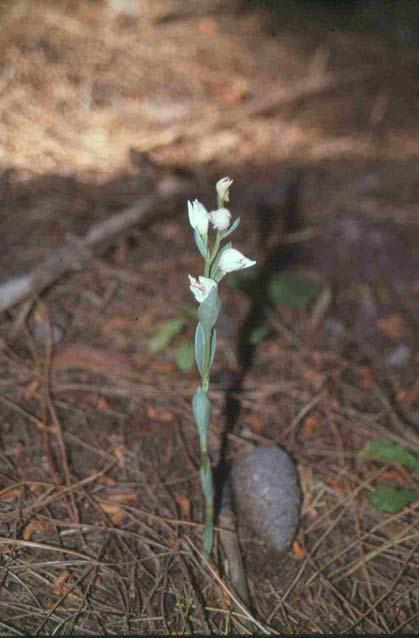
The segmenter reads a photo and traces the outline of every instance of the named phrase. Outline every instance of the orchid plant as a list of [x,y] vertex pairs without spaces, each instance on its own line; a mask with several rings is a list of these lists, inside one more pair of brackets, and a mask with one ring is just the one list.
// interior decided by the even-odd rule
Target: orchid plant
[[[221,307],[218,291],[219,283],[227,273],[253,266],[256,262],[247,258],[229,243],[222,247],[222,242],[239,226],[240,218],[235,219],[231,224],[231,213],[224,205],[229,202],[229,189],[233,181],[226,177],[216,183],[218,209],[208,212],[204,205],[197,200],[188,203],[189,220],[194,232],[195,242],[204,261],[204,274],[196,278],[189,275],[190,288],[199,305],[198,314],[199,320],[195,334],[195,360],[201,376],[201,382],[192,399],[193,413],[199,435],[201,456],[200,479],[206,505],[205,510],[204,553],[208,559],[213,545],[214,507],[214,495],[211,465],[208,453],[208,433],[211,416],[211,404],[208,396],[210,375],[216,349],[216,324]],[[210,230],[215,232],[215,237],[210,241]]]

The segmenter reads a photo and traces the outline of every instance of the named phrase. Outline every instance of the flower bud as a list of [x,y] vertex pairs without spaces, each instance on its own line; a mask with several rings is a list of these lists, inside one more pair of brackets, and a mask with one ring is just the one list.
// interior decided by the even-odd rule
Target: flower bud
[[233,248],[228,248],[222,252],[218,265],[219,269],[223,275],[227,273],[246,268],[253,266],[257,262],[247,258],[239,251]]
[[231,218],[231,214],[229,210],[225,208],[220,208],[216,210],[209,213],[209,218],[214,228],[220,231],[224,231],[229,227]]
[[200,304],[203,302],[214,287],[217,287],[217,283],[213,280],[209,278],[203,276],[199,276],[199,281],[193,277],[189,275],[190,285],[190,289],[195,297],[196,301]]
[[230,178],[226,177],[219,180],[216,184],[216,189],[219,200],[222,204],[229,201],[229,188],[233,182]]
[[192,203],[188,200],[188,210],[189,220],[193,229],[197,228],[200,235],[206,235],[208,231],[209,219],[208,213],[204,205],[195,199]]

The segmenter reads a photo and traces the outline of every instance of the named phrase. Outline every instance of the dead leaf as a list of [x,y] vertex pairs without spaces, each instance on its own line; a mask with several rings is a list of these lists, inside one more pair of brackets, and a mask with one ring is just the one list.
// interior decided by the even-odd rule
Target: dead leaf
[[408,405],[406,406],[411,406],[419,402],[419,382],[411,388],[407,388],[398,390],[396,394],[396,400],[401,403]]
[[138,495],[136,492],[114,492],[108,496],[109,500],[115,501],[117,502],[124,503],[131,502],[136,500]]
[[177,495],[175,498],[179,506],[182,518],[188,520],[190,519],[191,509],[191,504],[190,500],[187,496],[183,495]]
[[263,418],[259,415],[250,415],[246,420],[254,432],[258,434],[262,434],[264,430],[264,422]]
[[300,560],[306,557],[306,551],[302,545],[296,540],[293,543],[292,548],[294,556],[299,560]]
[[155,421],[162,423],[168,423],[172,422],[174,417],[172,413],[168,411],[158,409],[151,406],[148,406],[146,410],[147,414],[149,418]]
[[126,456],[126,451],[124,447],[122,446],[116,446],[113,450],[113,452],[116,457],[120,463],[123,462],[125,462]]
[[346,486],[341,484],[338,479],[332,478],[330,478],[327,482],[329,486],[333,488],[336,492],[343,494],[348,494],[349,490]]
[[54,581],[53,586],[53,593],[58,596],[61,596],[69,588],[64,586],[69,577],[71,573],[67,569],[63,569],[59,574]]
[[[111,487],[115,487],[117,483],[112,477],[105,475],[103,475],[98,477],[97,482],[99,484],[105,485]],[[93,469],[90,473],[91,476],[97,473],[97,469]]]
[[308,436],[313,434],[315,431],[320,429],[322,424],[322,421],[319,416],[311,415],[304,420],[303,430],[303,434]]
[[7,500],[15,498],[19,496],[21,487],[22,486],[17,485],[13,486],[7,487],[0,491],[0,501],[3,500]]
[[97,410],[103,412],[109,410],[110,410],[110,406],[106,398],[104,397],[100,397],[97,402],[96,405]]
[[23,534],[23,539],[28,542],[32,537],[35,532],[43,532],[48,530],[48,526],[45,522],[34,520],[29,523],[24,529]]
[[122,507],[116,504],[110,503],[99,503],[101,508],[109,517],[114,525],[120,525],[123,521],[125,517],[125,513]]
[[380,318],[376,321],[376,325],[379,331],[391,339],[395,340],[399,340],[406,336],[406,329],[404,320],[402,316],[398,313],[394,313],[384,317]]
[[407,477],[405,476],[400,472],[396,470],[387,470],[387,471],[382,472],[381,477],[387,479],[391,482],[393,483],[397,483],[405,485],[407,481]]

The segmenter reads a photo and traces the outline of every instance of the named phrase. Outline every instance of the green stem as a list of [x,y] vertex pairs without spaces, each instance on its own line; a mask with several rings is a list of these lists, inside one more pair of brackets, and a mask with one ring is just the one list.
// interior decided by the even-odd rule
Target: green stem
[[[201,441],[201,458],[202,486],[206,502],[205,515],[204,548],[205,559],[208,559],[211,552],[213,540],[213,495],[212,474],[211,465],[207,450],[208,436],[206,439]],[[205,335],[205,348],[204,367],[202,381],[202,388],[208,397],[209,383],[209,377],[211,353],[211,333]]]
[[217,255],[220,245],[222,238],[222,233],[218,230],[214,244],[213,249],[209,258],[209,265],[208,274],[209,272],[210,274],[212,265]]
[[[204,554],[207,561],[212,550],[213,540],[214,514],[214,504],[212,471],[207,449],[208,435],[204,437],[200,435],[201,461],[201,485],[205,499],[205,517],[204,540]],[[202,374],[202,389],[208,397],[211,353],[212,331],[205,334],[205,343],[204,364]],[[209,256],[205,261],[204,277],[209,277],[211,272],[212,265],[217,255],[223,235],[221,232],[217,232],[213,248]]]

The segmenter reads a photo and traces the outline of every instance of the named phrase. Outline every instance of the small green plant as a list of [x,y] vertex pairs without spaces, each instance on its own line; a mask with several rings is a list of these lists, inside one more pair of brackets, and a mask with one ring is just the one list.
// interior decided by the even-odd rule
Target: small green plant
[[[213,539],[214,498],[212,472],[208,449],[208,433],[211,417],[211,405],[208,394],[211,368],[213,364],[216,348],[216,324],[222,304],[218,294],[219,283],[227,273],[253,266],[256,262],[247,258],[229,243],[221,247],[223,241],[239,226],[240,218],[231,223],[231,212],[224,206],[229,200],[229,189],[233,181],[226,177],[216,183],[217,199],[217,209],[209,213],[198,200],[188,204],[189,221],[193,229],[195,242],[204,262],[204,273],[197,279],[189,275],[190,288],[198,304],[198,323],[196,328],[194,347],[196,364],[201,376],[201,383],[194,394],[192,401],[193,413],[199,436],[201,458],[200,479],[205,501],[204,555],[208,558],[212,549]],[[215,237],[210,237],[210,230],[215,233]]]
[[194,349],[192,340],[183,334],[198,317],[196,307],[189,304],[184,304],[179,310],[176,316],[161,323],[150,338],[148,342],[148,348],[150,352],[154,354],[171,349],[173,342],[177,342],[175,351],[172,352],[172,356],[177,367],[181,372],[187,373],[191,371],[195,364]]
[[[360,458],[369,459],[389,463],[397,463],[402,465],[413,471],[419,471],[419,460],[416,454],[410,450],[404,447],[385,439],[377,439],[379,440],[370,441],[360,453]],[[419,498],[419,492],[402,488],[382,487],[375,490],[369,494],[368,499],[371,506],[380,511],[388,513],[396,513],[400,511],[405,507]]]

